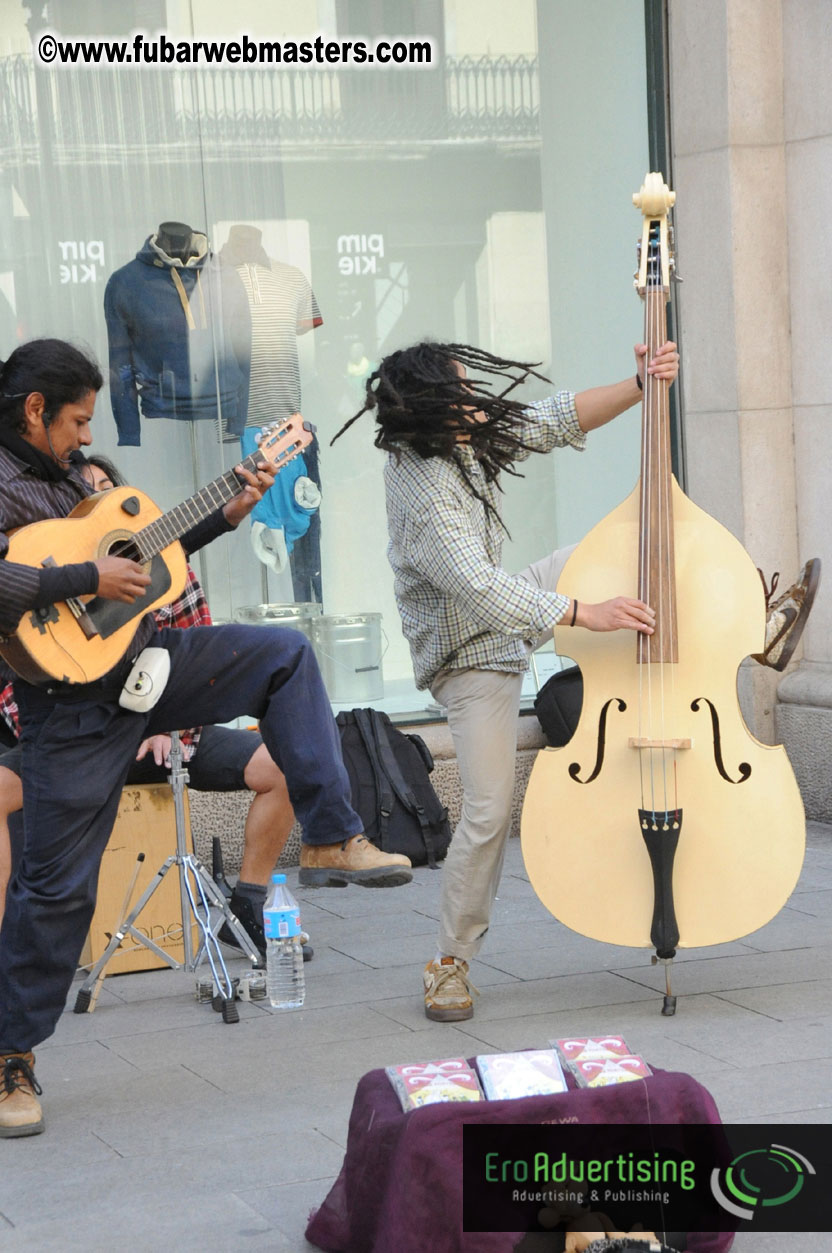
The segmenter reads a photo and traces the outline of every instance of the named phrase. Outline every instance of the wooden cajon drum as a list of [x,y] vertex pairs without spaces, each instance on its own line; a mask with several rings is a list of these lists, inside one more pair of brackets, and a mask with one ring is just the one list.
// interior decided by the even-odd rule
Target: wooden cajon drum
[[[91,965],[100,957],[119,923],[124,900],[140,851],[145,854],[127,912],[132,910],[146,888],[168,857],[176,852],[176,831],[173,793],[167,782],[124,787],[114,828],[102,858],[99,875],[97,903],[88,938],[81,960],[83,965]],[[180,963],[184,957],[179,870],[174,864],[147,902],[134,925]],[[151,951],[127,935],[122,945],[113,955],[105,968],[106,974],[155,969],[166,964]],[[187,851],[192,852],[188,796],[185,788],[184,805],[187,828]]]

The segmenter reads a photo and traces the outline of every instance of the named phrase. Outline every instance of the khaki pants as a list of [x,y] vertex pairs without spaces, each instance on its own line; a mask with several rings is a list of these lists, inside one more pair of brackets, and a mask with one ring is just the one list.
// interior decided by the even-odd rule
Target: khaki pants
[[[477,669],[457,670],[441,670],[430,687],[435,700],[447,707],[448,722],[456,752],[463,789],[462,813],[443,867],[439,940],[440,952],[468,960],[477,954],[487,931],[502,868],[514,800],[517,723],[523,674]],[[521,572],[521,576],[542,589],[553,592],[572,547],[556,551]],[[551,637],[551,628],[538,639],[537,647]]]

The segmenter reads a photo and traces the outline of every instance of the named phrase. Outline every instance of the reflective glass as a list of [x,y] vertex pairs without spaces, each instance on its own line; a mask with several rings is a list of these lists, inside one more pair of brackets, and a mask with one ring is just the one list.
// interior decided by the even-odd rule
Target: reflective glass
[[[416,692],[387,562],[382,464],[367,413],[332,447],[331,438],[363,404],[366,381],[385,353],[424,338],[469,343],[521,361],[539,362],[556,389],[617,381],[633,369],[632,345],[641,338],[640,307],[630,282],[641,221],[629,200],[648,168],[643,29],[640,7],[609,0],[283,0],[119,0],[50,0],[45,8],[0,0],[0,195],[0,357],[22,339],[49,334],[90,345],[108,372],[94,422],[95,448],[113,458],[124,475],[168,510],[254,450],[258,428],[300,411],[316,438],[290,466],[254,519],[193,558],[216,619],[271,620],[299,627],[313,637],[335,707],[372,704],[397,716],[433,716],[430,695]],[[589,451],[532,458],[505,486],[505,566],[514,571],[553,548],[575,542],[632,488],[638,472],[638,414],[633,412],[591,437]],[[139,64],[45,67],[32,59],[32,42],[46,28],[60,38],[126,39],[163,32],[174,49],[186,41],[339,41],[432,41],[431,65],[354,66],[267,61],[212,66],[141,60]],[[536,662],[541,681],[557,663],[544,653]],[[530,401],[546,393],[537,382],[523,393]]]

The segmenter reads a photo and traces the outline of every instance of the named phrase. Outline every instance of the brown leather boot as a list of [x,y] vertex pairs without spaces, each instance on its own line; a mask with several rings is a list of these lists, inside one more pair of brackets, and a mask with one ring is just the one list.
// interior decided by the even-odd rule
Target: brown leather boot
[[299,885],[309,887],[339,887],[354,884],[370,887],[385,887],[402,885],[412,880],[411,861],[405,856],[397,854],[386,854],[377,849],[362,833],[344,842],[325,845],[301,845]]
[[40,1103],[36,1097],[43,1092],[34,1075],[34,1056],[32,1052],[16,1053],[0,1052],[0,1138],[22,1137],[41,1133],[45,1126]]

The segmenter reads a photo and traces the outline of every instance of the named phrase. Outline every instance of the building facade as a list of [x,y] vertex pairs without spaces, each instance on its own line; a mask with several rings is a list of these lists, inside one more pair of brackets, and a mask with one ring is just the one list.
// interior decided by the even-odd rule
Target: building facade
[[[0,357],[33,335],[56,335],[88,344],[108,369],[95,420],[95,444],[167,509],[232,465],[258,425],[298,408],[316,428],[316,447],[258,526],[212,545],[197,561],[216,618],[231,619],[266,606],[313,633],[335,708],[370,703],[413,723],[442,716],[414,686],[388,569],[380,455],[367,414],[332,448],[329,440],[363,404],[365,382],[382,355],[421,338],[471,343],[542,368],[557,387],[582,388],[627,375],[643,316],[631,281],[641,220],[629,199],[658,155],[677,193],[678,327],[683,362],[675,436],[677,471],[689,494],[739,537],[759,567],[788,581],[808,555],[828,557],[831,373],[828,354],[832,99],[832,15],[825,0],[585,0],[240,0],[230,9],[214,0],[47,0],[0,0]],[[639,471],[638,412],[593,435],[588,452],[532,459],[505,492],[509,570],[579,538],[632,490]],[[44,66],[31,51],[44,30],[62,39],[130,39],[139,31],[181,41],[391,38],[431,42],[431,64],[356,68],[296,64]],[[800,653],[784,678],[744,662],[739,685],[748,720],[761,740],[785,740],[812,817],[832,817],[832,783],[825,767],[832,739],[832,599],[823,586]],[[543,652],[523,692],[528,700],[561,660]],[[176,225],[190,233],[179,259],[163,249]]]

